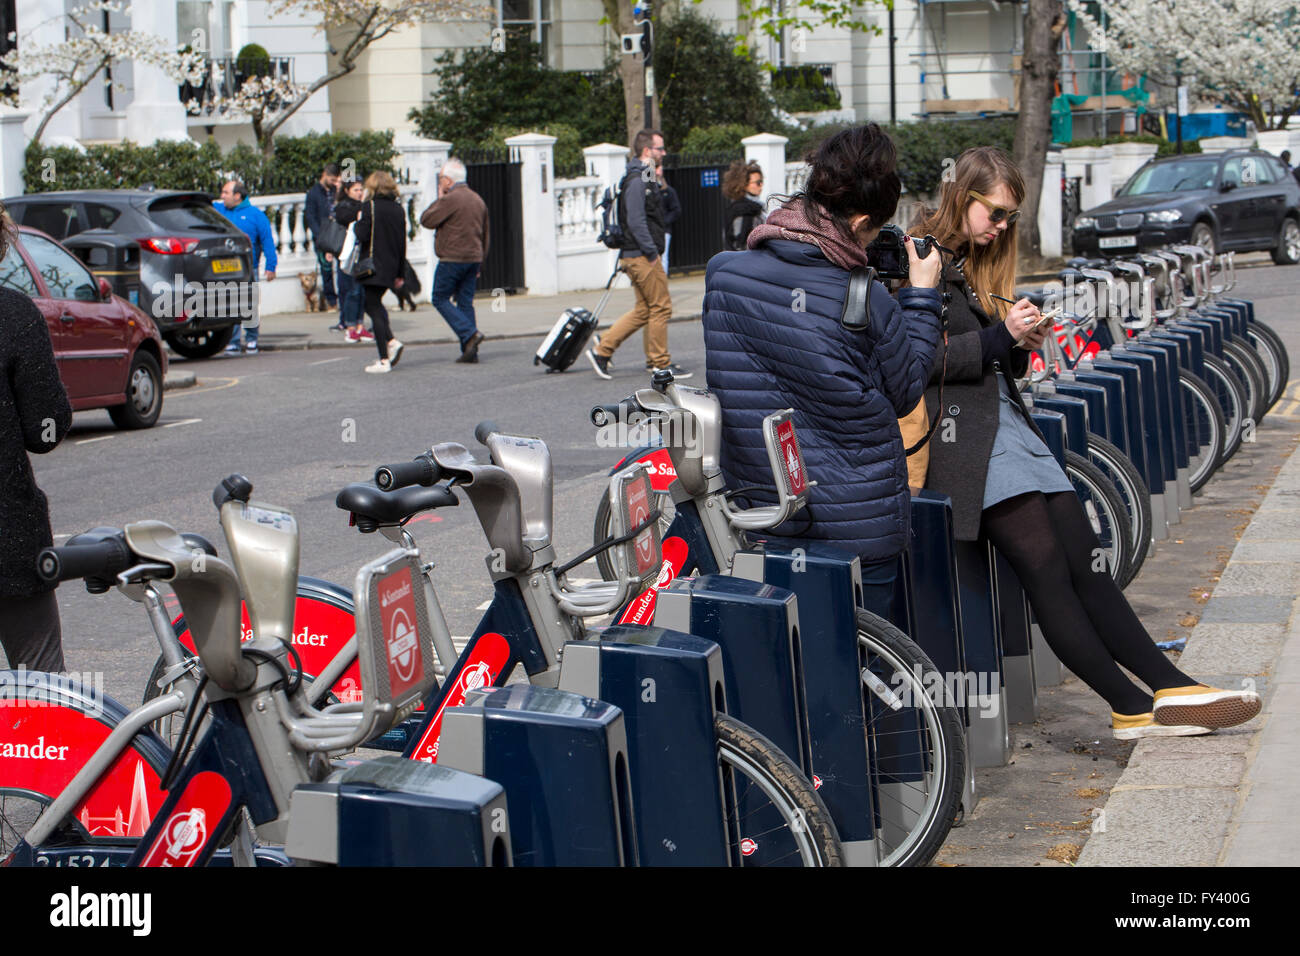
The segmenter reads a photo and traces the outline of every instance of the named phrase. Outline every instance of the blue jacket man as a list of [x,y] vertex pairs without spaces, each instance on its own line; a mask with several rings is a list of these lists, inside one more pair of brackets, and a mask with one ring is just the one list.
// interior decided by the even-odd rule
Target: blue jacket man
[[[262,256],[266,259],[266,281],[275,280],[278,261],[274,238],[267,215],[249,201],[247,188],[241,181],[232,180],[223,184],[220,200],[213,205],[248,236],[252,244],[252,256],[253,274],[250,295],[246,298],[249,308],[242,327],[246,330],[246,351],[250,354],[258,353],[259,297],[257,282]],[[238,354],[241,350],[241,326],[236,326],[230,343],[226,349],[227,354]]]

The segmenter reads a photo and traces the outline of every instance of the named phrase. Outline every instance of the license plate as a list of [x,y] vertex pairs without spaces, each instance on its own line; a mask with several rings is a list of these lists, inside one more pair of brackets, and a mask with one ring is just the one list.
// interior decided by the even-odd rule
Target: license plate
[[242,271],[242,262],[239,258],[214,259],[211,264],[213,273],[218,274],[239,272]]
[[1121,248],[1136,247],[1137,243],[1137,236],[1121,236],[1099,237],[1098,244],[1100,248]]

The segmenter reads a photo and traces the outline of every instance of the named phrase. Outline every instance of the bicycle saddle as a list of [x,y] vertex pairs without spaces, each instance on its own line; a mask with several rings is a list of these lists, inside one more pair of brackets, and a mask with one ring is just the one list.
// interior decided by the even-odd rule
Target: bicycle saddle
[[1022,298],[1028,299],[1036,308],[1043,309],[1049,297],[1049,292],[1041,290],[1018,290],[1014,293],[1017,299]]
[[417,485],[388,492],[382,491],[371,483],[351,483],[338,493],[335,506],[351,513],[360,519],[382,525],[400,524],[421,512],[442,507],[458,505],[458,499],[451,491],[442,486],[428,487]]

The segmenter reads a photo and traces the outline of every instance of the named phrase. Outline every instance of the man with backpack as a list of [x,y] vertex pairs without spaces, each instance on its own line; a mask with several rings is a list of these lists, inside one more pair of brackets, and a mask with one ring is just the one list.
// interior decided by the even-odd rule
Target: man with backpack
[[644,328],[644,343],[647,362],[654,369],[671,369],[677,379],[689,378],[692,373],[671,362],[667,340],[667,326],[672,313],[672,305],[662,258],[665,247],[666,226],[662,193],[655,174],[655,167],[666,152],[661,132],[654,129],[642,129],[634,139],[625,174],[619,186],[615,204],[621,236],[617,246],[620,250],[620,266],[628,275],[636,294],[636,303],[633,309],[618,319],[597,345],[586,353],[598,376],[609,380],[611,357],[620,344],[638,330]]

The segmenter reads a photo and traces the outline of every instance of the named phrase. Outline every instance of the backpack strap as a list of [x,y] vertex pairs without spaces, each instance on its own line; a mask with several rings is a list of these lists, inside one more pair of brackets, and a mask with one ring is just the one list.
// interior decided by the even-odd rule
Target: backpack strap
[[851,269],[848,288],[842,308],[840,319],[841,326],[850,332],[863,332],[870,326],[870,306],[869,302],[871,283],[876,280],[876,272],[871,266],[860,266]]

